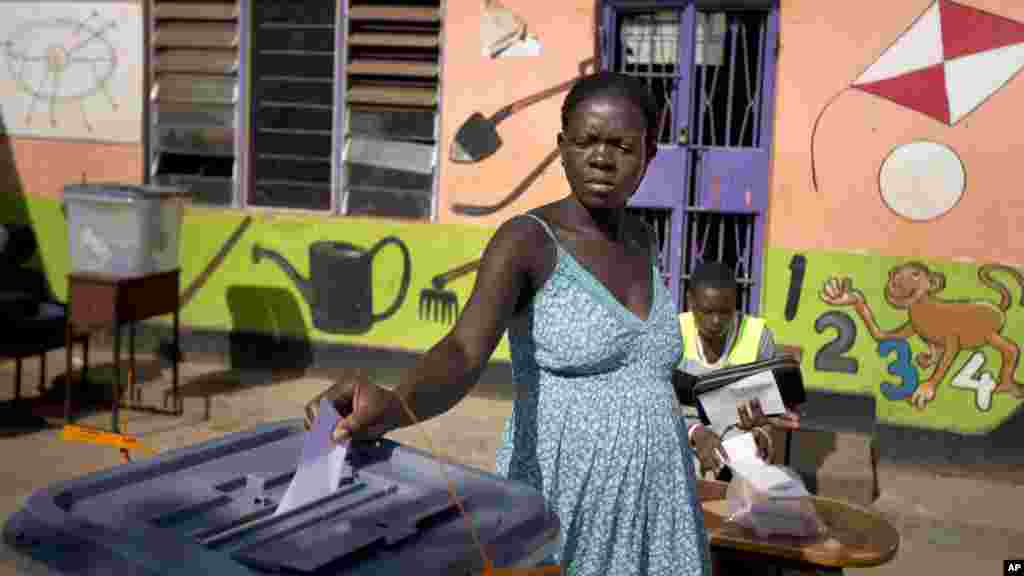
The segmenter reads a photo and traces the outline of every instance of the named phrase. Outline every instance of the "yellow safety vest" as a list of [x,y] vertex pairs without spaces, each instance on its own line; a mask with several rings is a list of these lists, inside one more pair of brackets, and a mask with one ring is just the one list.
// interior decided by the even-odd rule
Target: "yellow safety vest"
[[[766,325],[765,319],[743,315],[739,324],[738,332],[734,338],[732,346],[725,358],[724,365],[734,365],[750,363],[757,361],[760,344]],[[687,360],[700,360],[698,349],[698,333],[694,316],[690,311],[679,315],[680,328],[684,343],[684,355]]]

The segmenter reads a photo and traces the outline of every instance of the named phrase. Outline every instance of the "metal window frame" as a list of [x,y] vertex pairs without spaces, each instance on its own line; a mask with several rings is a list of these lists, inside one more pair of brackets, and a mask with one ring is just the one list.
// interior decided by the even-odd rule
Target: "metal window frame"
[[332,112],[333,118],[331,184],[331,215],[346,215],[348,211],[348,197],[345,174],[345,159],[347,155],[348,142],[346,130],[349,111],[347,100],[347,79],[348,33],[350,0],[336,0],[338,4],[335,23],[336,36],[335,43],[335,94]]
[[[253,32],[253,0],[238,0],[238,27],[239,31],[237,88],[238,96],[234,112],[235,134],[234,141],[235,157],[231,203],[224,205],[210,205],[209,209],[227,209],[257,212],[302,213],[337,216],[347,216],[348,198],[344,166],[347,149],[346,126],[349,110],[347,99],[348,19],[350,0],[338,0],[335,24],[337,36],[334,53],[334,101],[332,106],[331,205],[327,210],[250,205],[249,198],[254,183],[252,172],[255,154],[251,114],[256,101],[253,85],[251,49]],[[141,114],[143,158],[141,180],[144,184],[152,184],[156,159],[155,152],[160,148],[152,141],[158,135],[153,125],[153,103],[150,98],[154,83],[155,47],[153,43],[156,22],[154,0],[145,0],[141,6],[143,29],[142,93],[145,100]],[[440,0],[442,19],[439,52],[438,103],[435,112],[435,156],[431,195],[431,207],[425,221],[435,222],[439,219],[440,163],[440,130],[442,119],[442,100],[444,59],[445,17],[447,10],[447,0]]]
[[[238,74],[236,81],[237,98],[234,107],[234,146],[235,152],[232,179],[233,184],[230,205],[203,205],[211,209],[247,209],[245,192],[248,185],[248,174],[247,165],[250,145],[248,111],[250,87],[249,83],[249,18],[252,0],[237,0],[238,14],[239,45],[237,50]],[[159,133],[154,126],[154,102],[151,97],[155,81],[155,63],[156,47],[153,42],[156,29],[155,0],[144,0],[140,6],[143,29],[142,80],[142,95],[144,100],[141,112],[143,161],[141,182],[145,185],[152,185],[158,163],[155,154],[161,148],[157,144]]]
[[[351,0],[337,0],[339,4],[337,27],[340,35],[335,48],[335,70],[340,72],[341,78],[335,82],[336,92],[334,111],[335,117],[335,132],[333,136],[335,151],[332,162],[332,204],[336,204],[330,214],[347,217],[349,209],[349,189],[346,177],[345,165],[348,155],[350,140],[346,131],[346,122],[350,117],[351,110],[347,101],[347,73],[349,20],[348,16]],[[430,196],[430,209],[425,218],[426,222],[435,223],[439,216],[440,169],[442,89],[443,82],[445,25],[447,10],[447,0],[439,0],[440,19],[437,92],[437,105],[434,113],[435,117],[434,137],[435,141],[434,164]],[[373,216],[377,218],[389,218],[382,216]]]

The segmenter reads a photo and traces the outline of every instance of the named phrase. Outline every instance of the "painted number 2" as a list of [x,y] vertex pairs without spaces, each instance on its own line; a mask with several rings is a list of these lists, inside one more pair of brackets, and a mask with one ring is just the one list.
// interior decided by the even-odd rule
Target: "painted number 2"
[[975,400],[977,408],[981,411],[986,412],[990,410],[993,392],[997,384],[989,371],[979,373],[985,362],[985,356],[980,352],[975,351],[952,381],[952,386],[960,389],[975,390]]
[[889,374],[899,377],[901,382],[898,386],[888,382],[881,382],[880,389],[883,395],[890,401],[904,400],[913,394],[919,383],[918,373],[911,361],[912,356],[910,347],[907,341],[903,339],[891,339],[882,341],[878,345],[878,354],[884,359],[896,351],[896,361],[888,363],[887,370]]
[[815,330],[819,335],[829,328],[835,329],[837,333],[835,338],[817,351],[814,358],[814,366],[816,370],[822,371],[854,374],[858,372],[859,365],[857,359],[844,356],[852,347],[856,339],[857,333],[857,328],[853,319],[846,313],[834,310],[830,310],[818,317],[815,323]]

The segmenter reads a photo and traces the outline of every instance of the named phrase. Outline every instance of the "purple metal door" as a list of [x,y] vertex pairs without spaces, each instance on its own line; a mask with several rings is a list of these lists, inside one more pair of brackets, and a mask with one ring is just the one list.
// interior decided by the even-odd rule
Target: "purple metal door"
[[631,208],[645,218],[655,230],[659,243],[659,261],[663,278],[677,304],[680,300],[680,279],[684,273],[683,248],[684,213],[689,167],[686,128],[690,115],[691,81],[692,67],[679,64],[692,61],[694,43],[684,40],[687,30],[693,29],[694,9],[691,0],[682,0],[659,2],[654,6],[611,0],[604,6],[601,41],[603,67],[635,76],[643,80],[652,90],[661,110],[657,153],[643,182],[630,202]]
[[762,273],[765,216],[768,204],[771,132],[774,106],[774,73],[778,23],[777,10],[722,10],[709,0],[698,0],[696,25],[700,55],[695,59],[692,90],[691,183],[684,221],[684,241],[688,248],[685,256],[681,308],[686,309],[685,287],[695,265],[702,260],[726,261],[735,269],[741,286],[740,308],[749,313],[758,313]]
[[662,110],[658,153],[630,206],[653,224],[660,237],[662,272],[681,311],[686,309],[685,289],[693,268],[700,260],[723,260],[735,268],[741,284],[740,308],[753,314],[758,311],[769,166],[774,86],[774,67],[778,20],[774,0],[607,0],[602,16],[602,66],[642,78],[651,88]]

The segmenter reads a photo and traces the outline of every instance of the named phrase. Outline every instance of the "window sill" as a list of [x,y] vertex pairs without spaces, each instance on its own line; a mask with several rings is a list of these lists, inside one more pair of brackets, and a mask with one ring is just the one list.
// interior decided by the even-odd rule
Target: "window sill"
[[306,209],[256,206],[236,207],[211,205],[190,203],[186,208],[186,217],[191,214],[202,215],[249,215],[267,222],[278,220],[307,220],[312,219],[329,220],[372,221],[377,223],[424,224],[433,224],[437,223],[435,218],[425,219],[402,218],[387,216],[374,216],[358,214],[341,214],[331,211],[312,210]]

